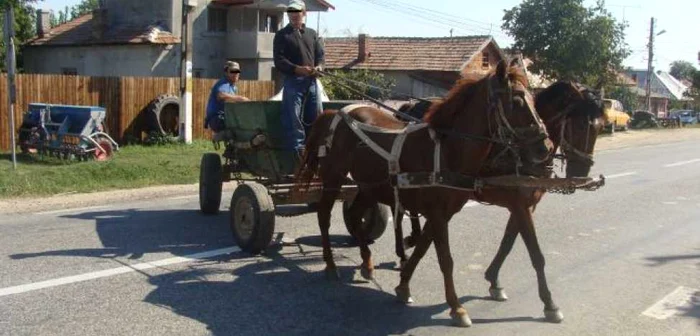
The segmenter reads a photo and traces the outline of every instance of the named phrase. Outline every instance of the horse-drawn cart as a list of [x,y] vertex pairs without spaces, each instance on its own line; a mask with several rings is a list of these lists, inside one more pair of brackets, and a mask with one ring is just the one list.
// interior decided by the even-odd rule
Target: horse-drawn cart
[[[225,105],[225,129],[214,137],[217,150],[219,141],[224,143],[223,153],[205,153],[201,160],[199,186],[200,210],[206,214],[218,214],[222,197],[222,186],[224,182],[234,181],[238,184],[233,193],[230,205],[230,225],[234,239],[242,250],[253,253],[258,253],[269,245],[273,235],[276,216],[294,216],[315,212],[313,204],[321,198],[321,185],[315,182],[302,194],[293,193],[294,175],[299,163],[299,154],[294,150],[289,150],[284,148],[284,135],[280,119],[281,109],[281,101],[244,102]],[[391,217],[389,207],[382,205],[378,205],[366,212],[362,223],[372,228],[368,238],[375,239],[383,233]],[[353,184],[344,186],[338,198],[343,201],[344,214],[357,193],[357,189]],[[340,101],[324,102],[324,109],[339,109],[352,102]],[[352,235],[351,227],[346,221],[346,226]]]

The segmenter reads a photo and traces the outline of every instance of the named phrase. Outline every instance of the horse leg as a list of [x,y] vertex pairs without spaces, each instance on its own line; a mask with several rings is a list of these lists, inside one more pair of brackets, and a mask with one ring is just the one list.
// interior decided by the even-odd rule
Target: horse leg
[[410,248],[414,247],[419,236],[421,231],[420,222],[418,216],[419,215],[412,212],[410,212],[410,217],[412,230],[410,236],[406,237],[403,243],[407,246],[406,247]]
[[340,183],[324,183],[321,198],[317,206],[317,214],[319,226],[321,232],[321,236],[323,252],[323,257],[326,264],[325,274],[327,279],[332,280],[339,280],[340,276],[333,258],[330,242],[329,233],[331,212],[341,185]]
[[395,289],[395,291],[399,300],[405,303],[412,303],[413,301],[410,291],[410,281],[415,270],[419,262],[425,254],[433,241],[432,230],[429,222],[426,222],[423,230],[417,240],[415,249],[408,260],[401,269],[400,276],[400,284]]
[[439,221],[434,222],[433,232],[435,247],[440,267],[443,274],[445,290],[446,300],[451,309],[450,314],[453,324],[460,327],[469,327],[472,323],[465,308],[460,303],[457,296],[453,278],[453,269],[454,263],[451,255],[449,243],[448,221],[443,219]]
[[368,241],[369,231],[373,228],[368,225],[362,225],[362,218],[366,210],[372,206],[376,205],[376,203],[368,198],[364,192],[360,191],[355,198],[355,199],[349,209],[348,216],[351,224],[356,235],[360,249],[361,256],[363,261],[361,267],[361,274],[364,279],[371,280],[374,278],[374,266],[371,257],[371,252],[368,245]]
[[489,292],[492,299],[498,301],[505,301],[508,299],[504,290],[500,285],[498,278],[500,269],[513,246],[518,234],[518,230],[514,216],[511,214],[503,237],[498,251],[485,273],[485,279],[490,282]]
[[519,217],[518,220],[522,223],[520,232],[529,254],[532,264],[536,271],[538,284],[539,295],[541,300],[545,306],[544,312],[546,321],[556,323],[563,321],[563,315],[557,306],[553,301],[547,283],[544,269],[545,265],[545,260],[537,240],[532,213],[530,208],[524,207],[515,209],[514,213]]
[[403,269],[407,261],[407,258],[405,252],[405,247],[403,239],[403,227],[402,223],[404,215],[404,211],[399,210],[394,219],[395,246],[395,252],[400,261],[399,269]]

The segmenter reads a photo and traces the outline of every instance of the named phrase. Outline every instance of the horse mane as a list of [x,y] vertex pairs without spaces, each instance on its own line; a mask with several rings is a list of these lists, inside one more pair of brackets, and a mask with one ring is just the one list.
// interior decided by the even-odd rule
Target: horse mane
[[[445,128],[451,126],[456,114],[460,112],[465,105],[466,101],[470,100],[480,86],[486,82],[496,70],[495,69],[486,74],[472,73],[463,75],[455,84],[442,101],[432,104],[426,113],[423,120],[429,123],[430,127],[441,128]],[[507,76],[509,81],[519,83],[526,88],[528,87],[528,81],[525,73],[516,67],[509,67]]]

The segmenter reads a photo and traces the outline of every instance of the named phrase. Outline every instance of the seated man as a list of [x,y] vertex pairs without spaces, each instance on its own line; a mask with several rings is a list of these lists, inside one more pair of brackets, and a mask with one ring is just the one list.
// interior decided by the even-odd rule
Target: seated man
[[227,61],[224,67],[224,77],[215,83],[211,90],[207,106],[204,124],[204,128],[209,128],[215,133],[219,132],[224,129],[224,102],[245,102],[250,101],[248,98],[238,95],[236,83],[238,82],[240,75],[240,66],[237,62]]

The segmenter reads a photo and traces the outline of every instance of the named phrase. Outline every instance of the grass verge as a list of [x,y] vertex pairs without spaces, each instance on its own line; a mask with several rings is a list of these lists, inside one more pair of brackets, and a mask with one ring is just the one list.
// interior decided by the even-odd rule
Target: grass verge
[[13,170],[10,153],[0,153],[0,199],[21,197],[44,196],[68,193],[79,193],[120,189],[138,188],[159,185],[191,184],[198,182],[200,160],[203,153],[215,151],[210,141],[195,141],[192,145],[178,144],[171,144],[159,146],[127,146],[120,149],[109,162],[89,162],[65,161],[53,158],[41,158],[36,155],[17,155],[18,162],[17,170]]

